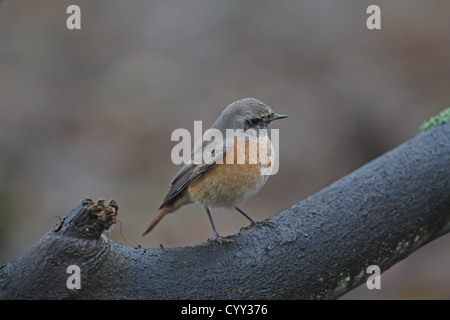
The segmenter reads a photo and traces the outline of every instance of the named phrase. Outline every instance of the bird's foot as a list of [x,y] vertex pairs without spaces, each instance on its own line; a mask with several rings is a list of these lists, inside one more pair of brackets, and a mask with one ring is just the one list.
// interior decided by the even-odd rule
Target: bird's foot
[[243,227],[239,230],[246,230],[252,228],[252,227],[261,228],[264,226],[268,226],[269,227],[274,228],[278,225],[274,222],[265,220],[263,221],[252,221],[251,224],[245,227]]
[[230,243],[235,244],[236,242],[236,241],[229,238],[223,237],[219,235],[215,235],[213,238],[209,238],[208,241],[209,242],[216,242],[220,245],[222,245],[226,243]]

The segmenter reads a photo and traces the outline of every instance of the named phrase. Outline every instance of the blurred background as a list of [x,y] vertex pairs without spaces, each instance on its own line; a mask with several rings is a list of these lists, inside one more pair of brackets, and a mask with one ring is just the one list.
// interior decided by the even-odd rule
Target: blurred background
[[[147,247],[196,245],[213,236],[205,211],[196,205],[187,206],[166,217],[149,236],[141,239],[141,234],[155,215],[173,177],[180,168],[171,163],[170,152],[175,143],[170,140],[172,131],[178,127],[193,131],[193,121],[202,119],[206,130],[230,102],[246,97],[255,97],[269,104],[275,112],[289,115],[289,119],[274,123],[271,127],[280,129],[280,170],[256,196],[241,206],[256,219],[265,219],[311,195],[378,156],[416,135],[422,122],[450,105],[450,62],[450,2],[441,0],[355,1],[210,1],[120,1],[116,0],[38,1],[3,0],[0,6],[0,265],[21,255],[47,232],[84,197],[114,199],[119,203],[119,224],[107,236],[118,242]],[[349,299],[450,299],[450,238],[448,234],[423,248],[383,274],[381,290],[369,290],[363,286],[343,296]],[[212,212],[219,233],[226,235],[235,233],[248,222],[237,212],[217,209]],[[71,3],[81,7],[81,30],[68,30],[66,9]],[[372,3],[381,7],[381,30],[368,30],[366,9]]]

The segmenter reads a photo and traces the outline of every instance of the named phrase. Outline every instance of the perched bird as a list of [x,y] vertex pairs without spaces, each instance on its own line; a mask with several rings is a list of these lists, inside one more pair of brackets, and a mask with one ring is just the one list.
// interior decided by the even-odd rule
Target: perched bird
[[[148,234],[165,215],[178,210],[181,206],[195,202],[199,203],[205,208],[213,230],[215,240],[222,243],[223,239],[217,232],[209,210],[210,207],[223,207],[230,208],[234,207],[250,221],[252,226],[262,225],[236,206],[237,205],[257,193],[266,182],[269,176],[260,172],[272,165],[271,159],[275,156],[272,144],[268,136],[267,129],[268,124],[274,120],[286,118],[286,115],[275,114],[269,106],[254,98],[246,98],[232,103],[226,108],[210,128],[222,134],[223,140],[200,141],[194,148],[190,162],[183,166],[171,182],[168,192],[160,207],[160,211],[143,234]],[[205,149],[214,150],[209,154],[214,160],[209,162],[199,161],[198,157],[206,156]],[[243,134],[238,134],[232,137],[227,137],[227,128]],[[260,161],[264,158],[263,153],[269,161]],[[238,161],[245,157],[245,161]]]

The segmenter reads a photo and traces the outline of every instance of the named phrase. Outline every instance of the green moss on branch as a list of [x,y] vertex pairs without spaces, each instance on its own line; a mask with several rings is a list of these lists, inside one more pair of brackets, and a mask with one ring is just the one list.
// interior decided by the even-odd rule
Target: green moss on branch
[[431,128],[445,123],[450,120],[450,108],[447,108],[437,115],[432,117],[427,121],[426,121],[422,124],[420,128],[420,132],[423,132]]

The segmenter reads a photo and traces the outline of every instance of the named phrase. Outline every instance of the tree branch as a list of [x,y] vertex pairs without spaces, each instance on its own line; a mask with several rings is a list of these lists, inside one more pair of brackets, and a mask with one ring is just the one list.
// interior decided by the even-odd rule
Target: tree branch
[[[450,122],[428,130],[378,158],[307,199],[296,204],[270,219],[277,226],[248,229],[230,237],[236,242],[222,245],[211,242],[192,247],[143,249],[122,245],[108,239],[100,233],[116,221],[117,205],[114,201],[94,203],[85,199],[65,218],[23,255],[0,268],[0,299],[288,299],[324,299],[336,298],[368,280],[366,270],[369,265],[377,265],[384,271],[416,250],[450,230]],[[68,265],[78,265],[81,271],[81,289],[67,289],[66,282],[70,274],[66,273]]]

